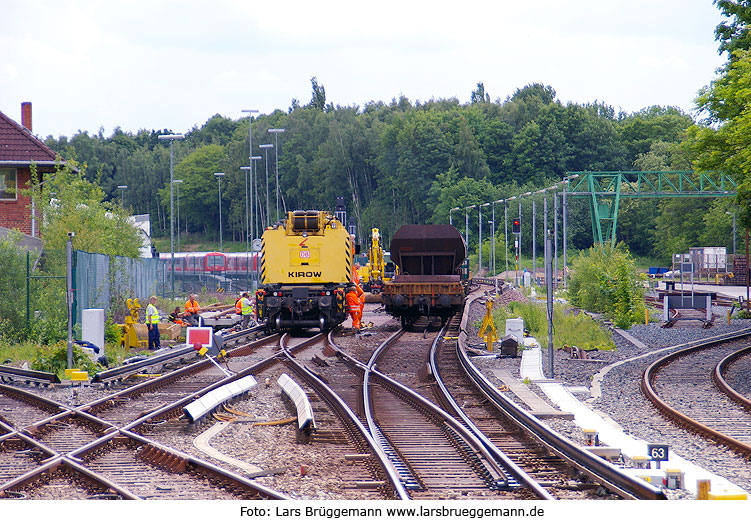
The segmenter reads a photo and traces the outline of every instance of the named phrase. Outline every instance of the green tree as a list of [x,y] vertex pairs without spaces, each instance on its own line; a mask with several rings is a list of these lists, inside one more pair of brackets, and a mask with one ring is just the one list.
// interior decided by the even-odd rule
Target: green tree
[[739,210],[738,218],[741,225],[746,228],[751,228],[751,149],[748,145],[748,138],[751,133],[751,51],[738,50],[733,53],[733,60],[722,75],[701,91],[696,104],[707,116],[703,124],[690,128],[692,150],[696,157],[696,168],[708,170],[720,170],[740,178],[736,200]]
[[572,304],[590,311],[604,313],[620,328],[627,328],[641,319],[644,311],[644,288],[642,284],[642,278],[637,275],[634,261],[624,245],[620,242],[614,249],[609,244],[592,247],[575,258],[571,266],[571,278],[569,284],[569,293]]
[[[217,144],[210,144],[198,148],[187,155],[174,169],[174,179],[183,181],[180,188],[180,211],[181,221],[185,221],[187,230],[214,234],[219,238],[219,222],[218,183],[213,173],[222,172],[226,161],[225,148]],[[168,210],[170,206],[170,193],[169,182],[159,191],[163,204]],[[223,201],[225,196],[223,191]]]
[[24,313],[26,296],[21,291],[26,289],[26,259],[25,254],[18,243],[21,237],[20,233],[12,231],[10,235],[0,240],[0,258],[3,262],[0,274],[0,295],[4,298],[0,303],[0,341],[11,343],[23,338],[25,323]]
[[[105,195],[103,189],[86,179],[86,168],[69,159],[64,167],[58,168],[54,175],[47,175],[43,184],[34,184],[32,195],[43,218],[40,231],[46,253],[63,252],[67,242],[69,232],[74,232],[73,248],[94,253],[132,257],[138,257],[143,240],[141,234],[121,207],[104,201]],[[32,180],[38,181],[36,170],[32,167]]]
[[733,0],[714,0],[714,4],[717,5],[724,16],[731,19],[720,23],[715,30],[715,36],[716,40],[720,41],[719,52],[727,52],[731,61],[733,60],[733,53],[738,50],[747,50],[751,49],[751,34],[749,31],[749,25],[751,22],[751,2],[747,0],[731,1]]

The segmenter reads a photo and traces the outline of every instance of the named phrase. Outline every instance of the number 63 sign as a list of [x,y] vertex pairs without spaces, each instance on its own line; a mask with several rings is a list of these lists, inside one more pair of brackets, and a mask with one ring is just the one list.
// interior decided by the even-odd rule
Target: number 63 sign
[[650,460],[658,462],[668,461],[669,457],[669,445],[647,444],[647,453]]

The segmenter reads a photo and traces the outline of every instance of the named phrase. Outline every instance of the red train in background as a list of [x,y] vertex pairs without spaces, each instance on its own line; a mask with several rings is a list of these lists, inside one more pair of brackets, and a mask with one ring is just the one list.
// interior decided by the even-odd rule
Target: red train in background
[[[253,253],[189,252],[175,252],[174,257],[174,271],[176,275],[193,276],[222,274],[228,277],[241,277],[249,273],[258,272],[260,257],[259,252]],[[172,253],[159,253],[160,260],[166,261],[166,270],[172,272]]]

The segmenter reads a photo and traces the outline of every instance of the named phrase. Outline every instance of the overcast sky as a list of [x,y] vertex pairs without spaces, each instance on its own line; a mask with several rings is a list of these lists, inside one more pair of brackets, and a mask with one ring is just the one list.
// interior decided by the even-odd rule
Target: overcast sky
[[382,0],[377,2],[343,1],[169,0],[92,1],[0,0],[0,110],[20,123],[21,102],[33,102],[33,132],[39,136],[71,136],[80,130],[110,135],[116,125],[127,131],[165,129],[184,133],[217,113],[235,119],[244,116],[242,109],[257,109],[264,113],[288,109],[293,98],[307,104],[311,96],[311,76],[325,87],[328,102],[345,107],[406,96],[411,102],[454,97],[464,104],[480,80],[493,100],[505,98],[529,83],[538,82],[554,87],[561,102],[587,103],[597,100],[631,113],[651,105],[676,106],[691,112],[697,91],[714,79],[723,59],[718,53],[713,31],[722,18],[711,0],[628,0],[442,1]]

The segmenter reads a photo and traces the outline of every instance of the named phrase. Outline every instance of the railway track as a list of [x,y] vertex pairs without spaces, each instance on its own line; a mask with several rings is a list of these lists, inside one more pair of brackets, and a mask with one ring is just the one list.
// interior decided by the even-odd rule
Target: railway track
[[724,377],[729,364],[751,352],[748,337],[736,337],[717,338],[712,342],[689,346],[656,360],[645,370],[642,380],[642,390],[646,396],[665,416],[686,428],[751,460],[751,402],[731,387]]
[[[195,395],[227,380],[227,376],[210,363],[198,362],[175,371],[113,394],[95,402],[74,408],[10,387],[2,387],[1,393],[4,406],[7,434],[0,436],[0,448],[7,460],[0,464],[0,496],[36,499],[76,499],[108,496],[123,499],[252,499],[263,498],[284,499],[281,495],[214,465],[171,449],[130,430],[148,428],[153,419],[148,412],[162,412],[165,404],[175,409],[188,403]],[[29,423],[34,417],[25,419],[18,414],[26,414],[30,407],[52,415]],[[246,355],[251,345],[234,351],[238,356]],[[23,457],[34,458],[31,463]],[[113,418],[115,422],[100,417]]]
[[[374,437],[399,473],[401,483],[413,499],[459,498],[486,499],[550,498],[546,491],[528,480],[522,473],[499,463],[497,458],[487,450],[487,443],[470,432],[460,422],[439,407],[428,381],[421,381],[418,363],[424,368],[427,356],[434,340],[443,334],[436,330],[423,340],[424,331],[406,333],[400,329],[387,339],[380,337],[374,343],[368,342],[368,346],[378,345],[376,351],[359,349],[359,355],[370,355],[369,363],[363,363],[349,354],[353,349],[344,350],[330,338],[340,360],[347,368],[336,373],[338,388],[345,392]],[[383,373],[376,369],[376,363],[384,369]],[[520,488],[520,480],[526,485]],[[360,395],[353,393],[359,389]]]
[[431,349],[429,367],[435,380],[432,386],[443,405],[449,409],[459,417],[466,418],[466,424],[487,437],[499,451],[516,464],[541,486],[546,488],[557,499],[579,499],[587,497],[596,497],[596,492],[602,485],[584,480],[578,475],[571,475],[575,471],[569,463],[551,453],[494,403],[490,401],[470,378],[457,356],[457,342],[460,329],[458,320],[454,320],[446,338],[438,339]]

